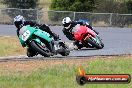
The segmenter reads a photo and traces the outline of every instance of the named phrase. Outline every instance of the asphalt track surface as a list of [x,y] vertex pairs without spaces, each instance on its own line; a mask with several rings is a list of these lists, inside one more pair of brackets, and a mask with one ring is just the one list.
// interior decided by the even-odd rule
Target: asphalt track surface
[[[100,36],[103,40],[104,45],[105,45],[103,49],[95,50],[97,49],[87,49],[77,50],[71,51],[70,55],[67,57],[81,57],[86,56],[84,57],[89,56],[97,56],[114,55],[125,55],[132,54],[132,28],[121,28],[105,27],[94,27],[95,30],[99,31],[99,34]],[[0,36],[16,36],[16,28],[12,25],[0,25]],[[50,26],[51,30],[52,30],[56,33],[60,35],[60,37],[63,41],[70,42],[63,34],[62,31],[63,27],[61,26]],[[57,55],[56,57],[62,57],[58,55]]]

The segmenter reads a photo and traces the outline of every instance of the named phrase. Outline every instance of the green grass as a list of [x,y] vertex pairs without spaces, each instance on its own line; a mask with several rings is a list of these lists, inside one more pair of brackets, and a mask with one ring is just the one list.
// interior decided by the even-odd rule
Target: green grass
[[13,55],[11,56],[15,55],[19,55],[24,54],[26,53],[24,47],[23,49],[17,37],[0,37],[0,56],[8,56]]
[[[34,63],[32,65],[27,62],[8,62],[0,63],[0,88],[132,88],[132,83],[128,84],[86,84],[83,86],[78,85],[75,79],[78,72],[79,63],[81,63],[87,73],[92,74],[131,74],[132,76],[132,56],[118,56],[120,57],[102,58],[96,58],[81,60],[83,59],[79,60],[82,62],[77,62],[77,60],[73,60],[67,61],[67,63],[64,63],[65,61],[62,60],[62,63],[54,65],[54,63],[58,62],[59,61],[53,62],[55,61],[51,62],[53,66],[45,66],[47,62],[47,65],[50,65],[48,61],[45,62],[41,61],[44,63],[39,63],[36,61],[30,63]],[[0,56],[17,55],[19,55],[26,52],[24,50],[21,46],[17,37],[0,37]],[[27,71],[26,68],[30,68],[34,67],[34,65],[36,69],[31,70],[25,74],[22,69],[21,71],[20,69],[25,68],[24,70]],[[42,66],[41,68],[36,64],[41,64]]]
[[[34,71],[33,71],[29,74],[22,74],[21,72],[13,73],[13,74],[11,73],[7,75],[6,74],[2,76],[1,74],[0,78],[0,88],[132,88],[132,83],[128,84],[86,84],[83,86],[81,86],[77,84],[75,79],[78,72],[78,66],[75,64],[70,65],[66,64],[59,64],[61,65],[56,65],[56,66],[38,69]],[[108,59],[109,58],[104,59],[100,58],[98,58],[91,60],[91,59],[86,61],[83,63],[82,64],[82,65],[86,71],[87,73],[94,74],[131,74],[132,76],[132,57],[115,57]],[[84,64],[85,62],[85,65],[83,65]]]

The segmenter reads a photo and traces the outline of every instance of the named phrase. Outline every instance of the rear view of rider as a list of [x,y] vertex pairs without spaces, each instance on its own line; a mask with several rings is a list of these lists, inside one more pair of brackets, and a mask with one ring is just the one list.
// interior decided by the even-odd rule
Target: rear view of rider
[[[50,34],[54,39],[54,40],[58,40],[59,38],[59,36],[51,31],[49,27],[47,25],[43,24],[41,25],[31,21],[25,21],[24,17],[20,15],[19,15],[15,17],[14,20],[14,25],[16,26],[17,30],[17,36],[19,36],[19,31],[23,26],[30,25],[32,27],[39,27],[40,30],[41,28],[41,30],[46,32]],[[27,53],[31,54],[29,53],[32,52],[28,47],[27,49]]]
[[[74,40],[74,36],[72,32],[73,31],[73,27],[74,27],[78,24],[82,25],[86,25],[86,27],[90,28],[92,30],[97,34],[99,33],[93,29],[89,24],[85,24],[84,22],[76,21],[72,21],[69,17],[65,17],[64,19],[63,17],[62,23],[64,27],[62,31],[63,31],[64,35],[66,35],[66,37],[70,40]],[[75,40],[75,42],[73,44],[76,46],[73,48],[77,49],[81,49],[83,46],[83,45],[78,43],[80,42]]]

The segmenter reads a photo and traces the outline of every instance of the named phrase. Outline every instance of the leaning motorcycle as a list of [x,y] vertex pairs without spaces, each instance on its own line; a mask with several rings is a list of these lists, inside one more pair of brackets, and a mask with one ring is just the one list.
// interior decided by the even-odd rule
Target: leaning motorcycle
[[32,57],[36,55],[40,54],[45,57],[49,57],[54,55],[52,52],[53,47],[54,48],[56,53],[55,55],[57,54],[62,54],[60,55],[65,56],[69,55],[70,51],[69,51],[67,46],[66,46],[64,42],[60,41],[60,40],[55,42],[55,44],[52,44],[54,40],[50,35],[50,34],[44,31],[43,31],[36,27],[37,28],[33,27],[32,27],[28,25],[26,26],[24,26],[20,29],[19,34],[19,38],[20,42],[23,47],[27,47],[27,48],[30,52],[31,53],[27,52],[27,56],[30,57]]
[[98,36],[100,35],[98,35],[92,30],[85,26],[83,26],[77,25],[75,28],[74,33],[73,31],[74,37],[74,39],[82,43],[83,46],[89,48],[89,47],[92,48],[101,49],[105,46],[104,45],[101,38]]

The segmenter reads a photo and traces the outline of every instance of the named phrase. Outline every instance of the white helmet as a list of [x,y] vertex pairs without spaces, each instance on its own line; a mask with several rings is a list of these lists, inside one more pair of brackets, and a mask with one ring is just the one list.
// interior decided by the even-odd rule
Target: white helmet
[[24,17],[20,15],[19,15],[14,18],[14,22],[22,21],[23,23],[25,21]]
[[23,27],[25,20],[23,16],[19,15],[14,18],[14,22],[15,26],[19,29],[19,28]]
[[64,19],[63,17],[62,24],[70,23],[71,21],[70,17],[65,17]]
[[70,25],[71,20],[70,17],[67,17],[63,18],[62,22],[63,26],[67,29],[70,28],[71,24]]

